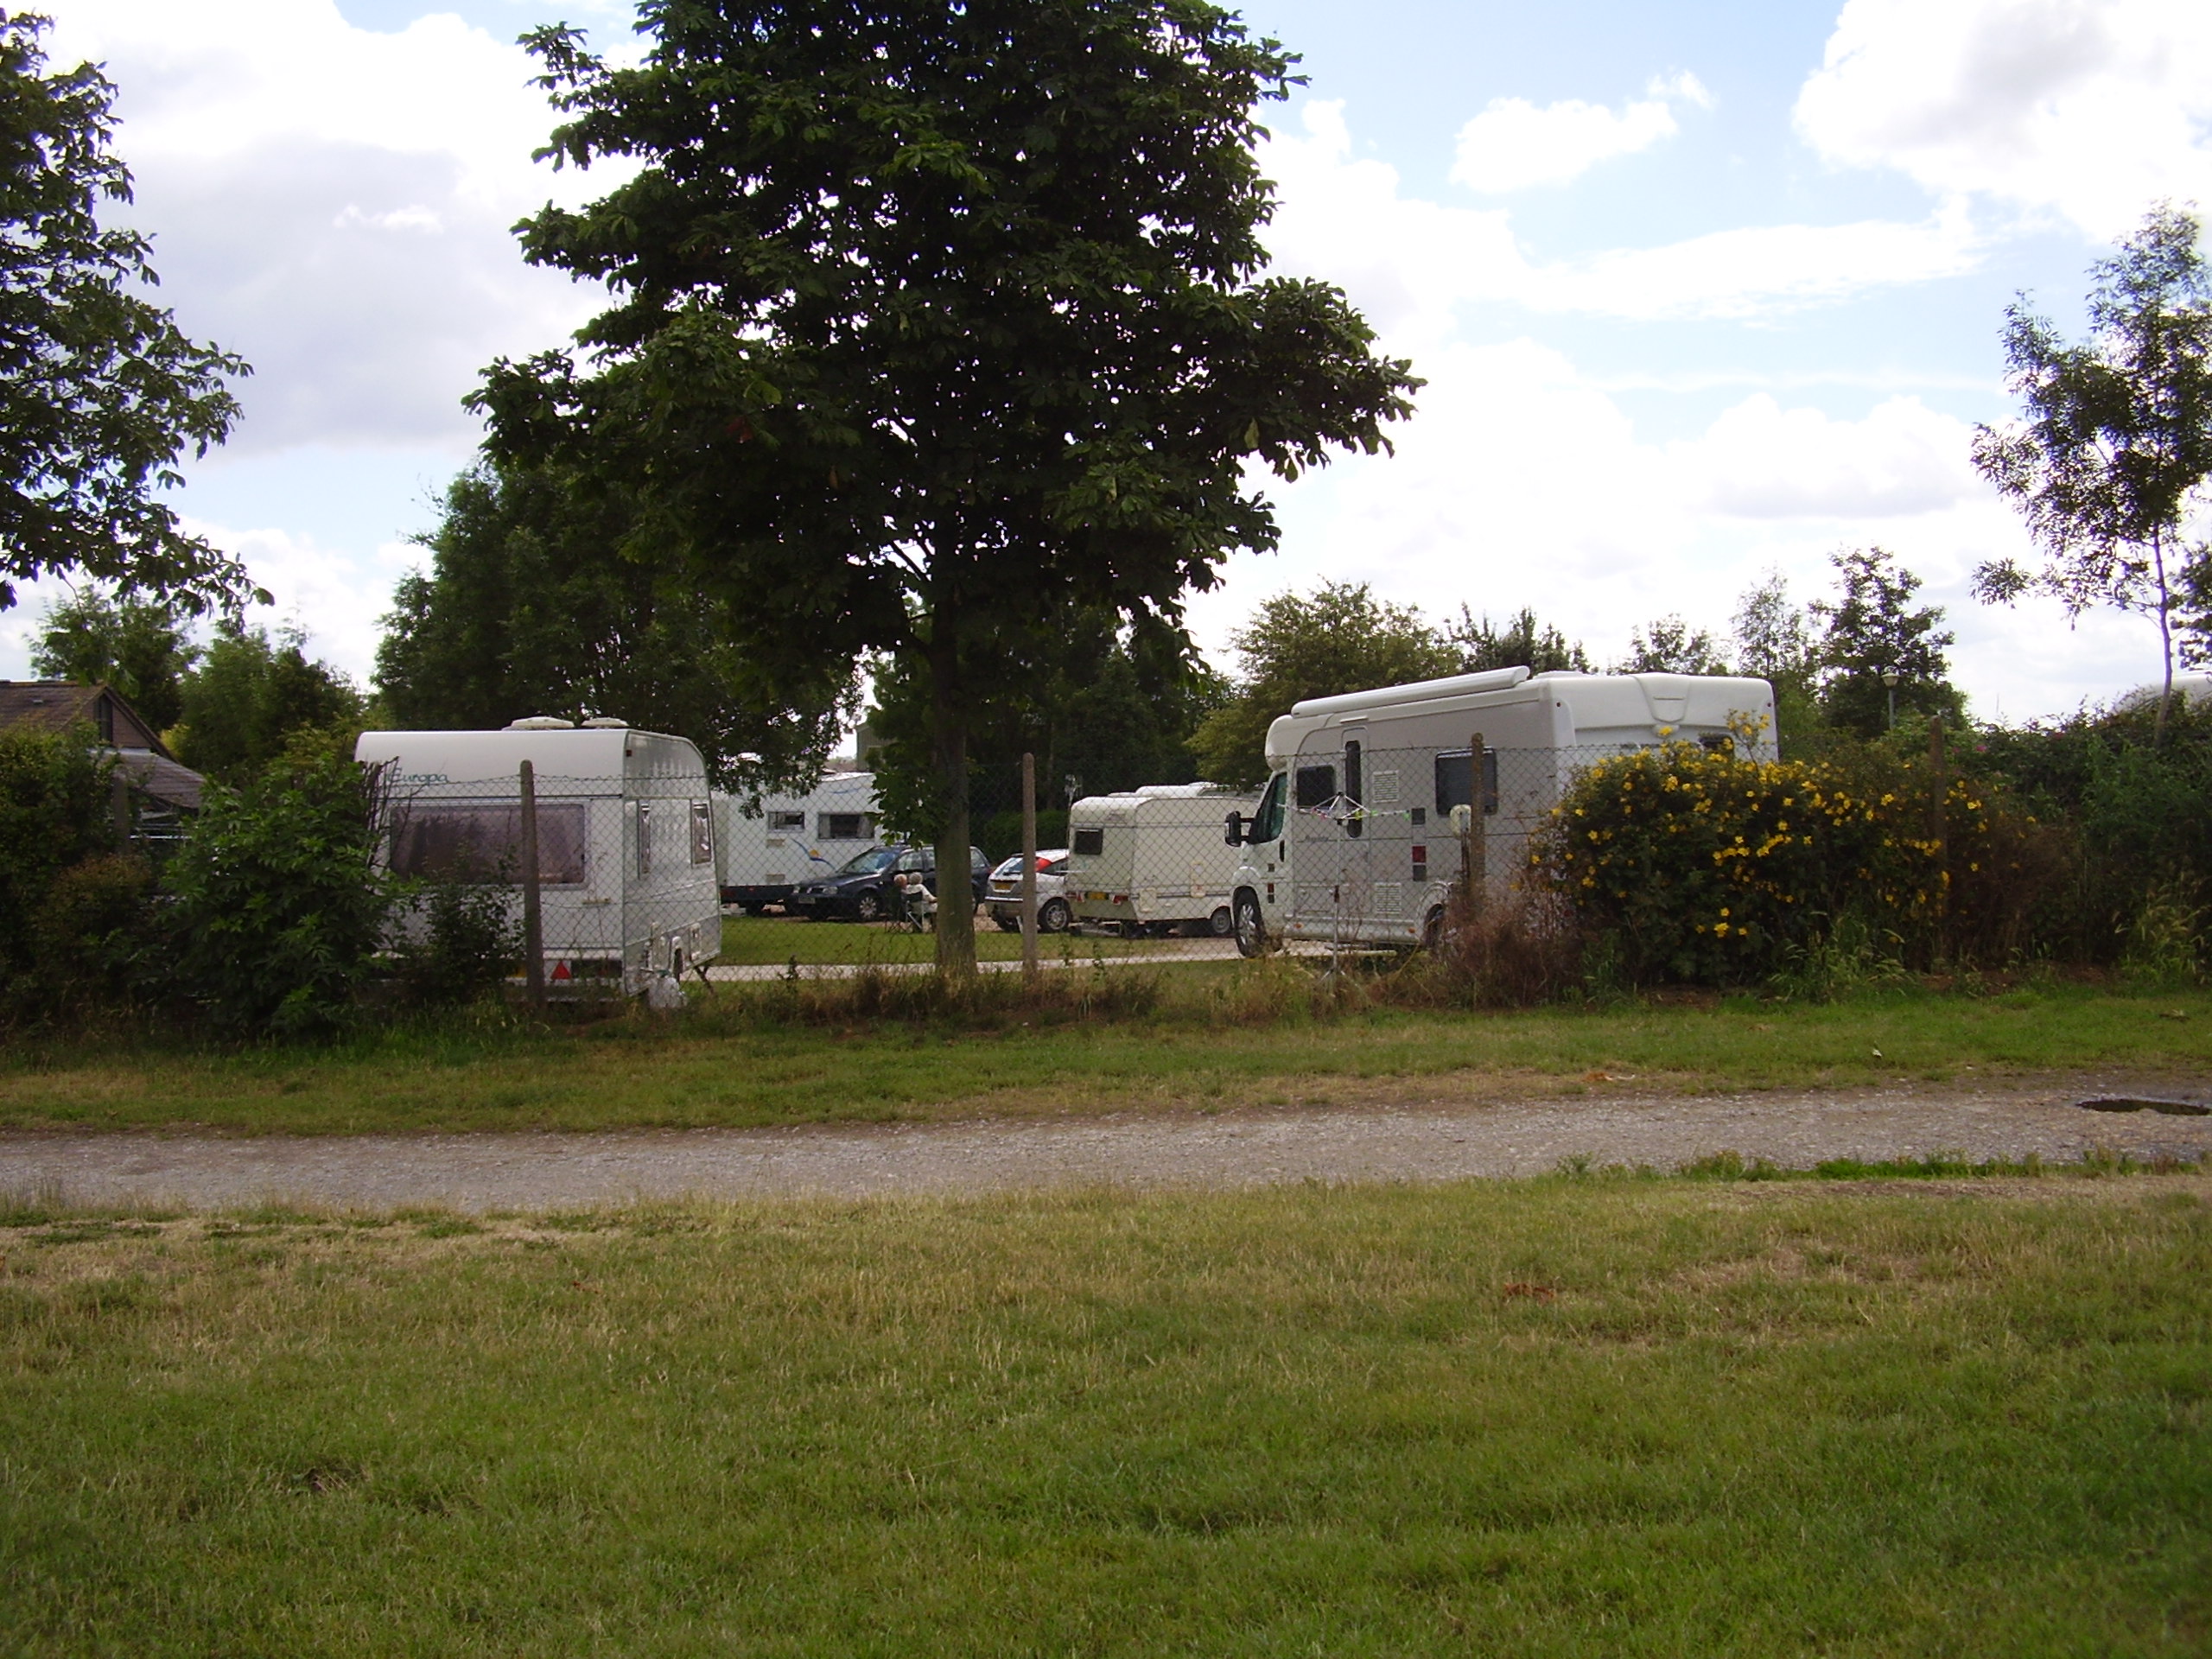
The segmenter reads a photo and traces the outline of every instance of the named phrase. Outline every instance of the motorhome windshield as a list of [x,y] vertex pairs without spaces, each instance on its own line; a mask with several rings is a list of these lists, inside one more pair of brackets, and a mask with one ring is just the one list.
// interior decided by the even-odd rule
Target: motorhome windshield
[[891,849],[875,848],[857,854],[839,868],[836,874],[841,876],[859,875],[874,874],[888,867],[897,857],[896,850]]

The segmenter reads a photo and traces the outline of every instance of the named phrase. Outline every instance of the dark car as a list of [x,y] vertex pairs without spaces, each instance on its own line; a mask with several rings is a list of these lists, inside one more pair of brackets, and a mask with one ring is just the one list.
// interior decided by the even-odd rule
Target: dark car
[[[872,922],[898,914],[893,882],[898,874],[919,874],[933,891],[938,890],[933,849],[914,847],[875,848],[855,855],[830,877],[801,885],[785,902],[787,912],[811,919],[853,919]],[[988,887],[989,864],[979,848],[970,848],[972,901],[980,904]]]

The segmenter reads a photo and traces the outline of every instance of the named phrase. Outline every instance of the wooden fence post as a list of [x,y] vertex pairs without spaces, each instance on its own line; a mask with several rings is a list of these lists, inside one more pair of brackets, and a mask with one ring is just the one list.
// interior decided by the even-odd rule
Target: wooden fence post
[[519,766],[520,827],[525,969],[529,999],[533,1007],[542,1009],[546,1001],[541,906],[540,873],[533,762],[524,759]]
[[1463,842],[1463,861],[1467,886],[1467,906],[1470,921],[1481,914],[1486,905],[1486,837],[1484,781],[1486,746],[1484,734],[1478,731],[1471,734],[1469,756],[1470,780],[1469,826]]
[[1039,972],[1037,880],[1037,836],[1034,753],[1024,752],[1020,771],[1022,860],[1020,907],[1023,970],[1026,982],[1033,982]]
[[1939,716],[1931,718],[1929,728],[1929,763],[1931,793],[1929,828],[1929,838],[1934,844],[1936,876],[1935,889],[1936,906],[1936,946],[1938,963],[1948,959],[1948,772],[1944,727]]

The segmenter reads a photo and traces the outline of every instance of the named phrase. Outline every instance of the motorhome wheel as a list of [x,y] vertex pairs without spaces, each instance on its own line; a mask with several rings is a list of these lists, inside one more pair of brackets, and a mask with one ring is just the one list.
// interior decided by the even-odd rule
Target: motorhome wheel
[[1267,943],[1263,920],[1256,895],[1249,891],[1238,893],[1235,903],[1234,928],[1240,957],[1255,959],[1263,954]]

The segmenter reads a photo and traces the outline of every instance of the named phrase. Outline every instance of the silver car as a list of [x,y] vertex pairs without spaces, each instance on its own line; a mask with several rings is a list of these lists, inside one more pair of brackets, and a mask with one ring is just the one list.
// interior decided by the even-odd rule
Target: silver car
[[[1037,868],[1038,925],[1040,932],[1057,933],[1068,930],[1072,912],[1065,895],[1065,873],[1069,854],[1066,849],[1039,850]],[[1018,853],[991,870],[986,899],[993,919],[1002,931],[1018,931],[1020,925],[1022,857]]]

